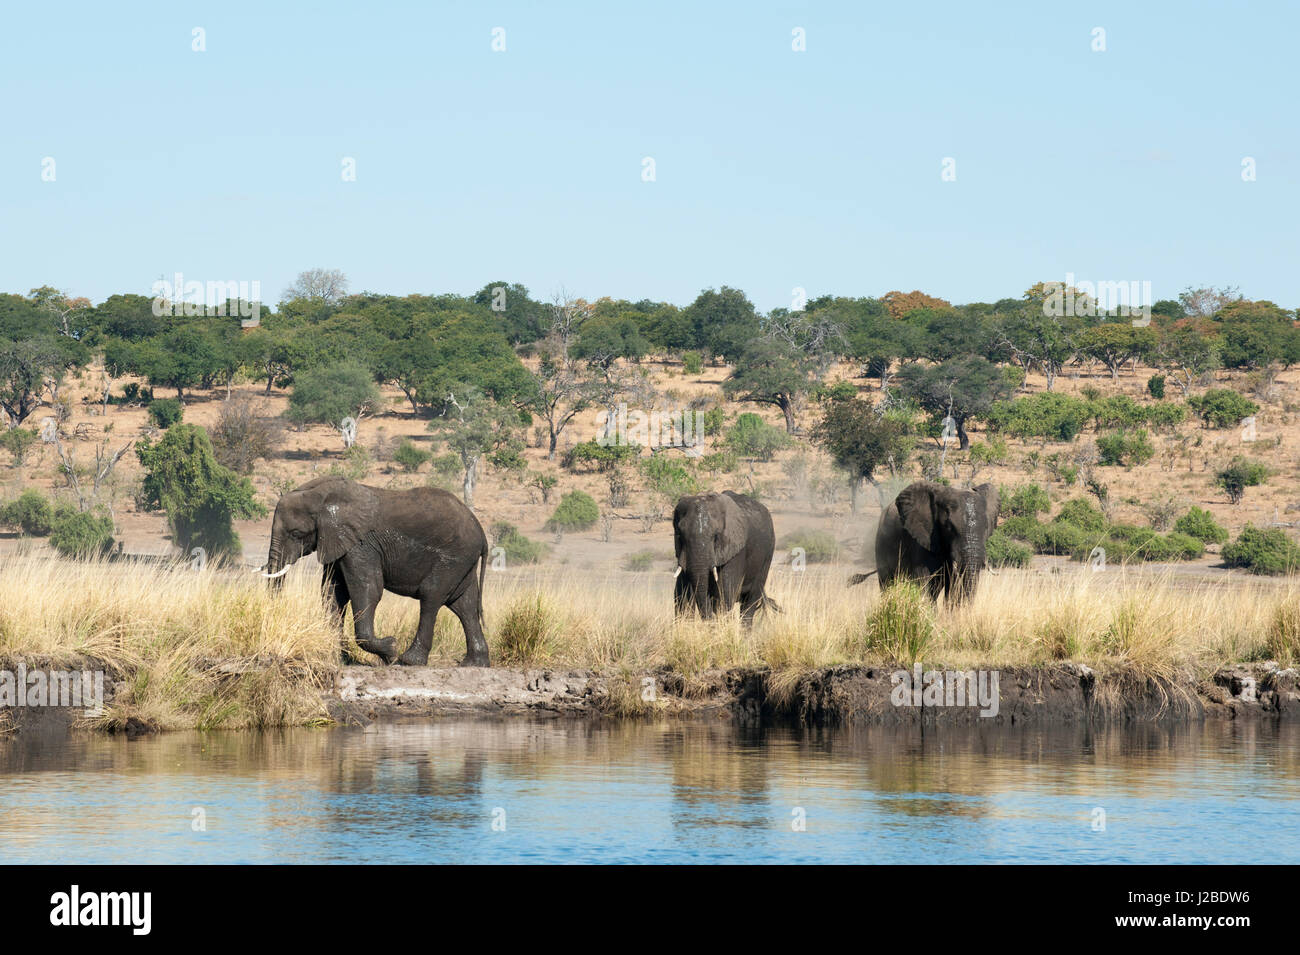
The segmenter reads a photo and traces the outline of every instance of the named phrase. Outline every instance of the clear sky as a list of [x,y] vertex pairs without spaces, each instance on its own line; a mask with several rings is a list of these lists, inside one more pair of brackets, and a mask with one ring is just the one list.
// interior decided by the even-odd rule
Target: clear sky
[[[856,296],[916,288],[958,302],[1015,297],[1037,280],[1151,281],[1155,299],[1172,297],[1187,284],[1238,284],[1245,295],[1300,306],[1296,213],[1300,198],[1300,128],[1294,58],[1300,6],[1287,3],[900,3],[328,2],[97,3],[9,3],[0,35],[0,290],[21,293],[46,283],[98,301],[115,291],[146,293],[161,273],[198,281],[258,280],[268,302],[306,267],[343,268],[354,291],[468,293],[493,280],[520,281],[545,300],[562,287],[572,294],[688,302],[705,286],[742,287],[762,310],[791,304],[792,289]],[[1242,158],[1254,157],[1256,181],[1242,181]],[[955,159],[956,181],[942,181],[944,157]],[[343,181],[343,157],[355,159],[356,181]],[[1105,52],[1093,52],[1094,27],[1105,28]],[[806,51],[792,50],[794,28],[805,30]],[[493,51],[493,28],[504,28],[505,51]],[[643,181],[643,158],[654,158],[655,181]],[[206,51],[193,52],[194,28],[202,28]],[[46,156],[54,160],[54,182],[41,179]]]

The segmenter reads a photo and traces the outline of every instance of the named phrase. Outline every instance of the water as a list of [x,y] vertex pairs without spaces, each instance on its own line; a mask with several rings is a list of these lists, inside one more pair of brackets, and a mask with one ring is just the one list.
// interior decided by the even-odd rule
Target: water
[[[132,741],[91,735],[0,742],[0,862],[347,863],[479,862],[1008,863],[1300,862],[1300,728],[1220,724],[1085,731],[864,729],[745,731],[727,724],[595,725],[580,722],[444,721],[350,729],[168,735]],[[194,831],[195,809],[201,810],[207,831]],[[1105,810],[1104,829],[1095,831],[1096,809]]]

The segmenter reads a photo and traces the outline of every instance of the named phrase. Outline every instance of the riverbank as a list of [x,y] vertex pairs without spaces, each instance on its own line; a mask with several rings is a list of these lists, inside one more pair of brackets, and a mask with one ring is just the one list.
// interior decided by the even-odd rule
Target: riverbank
[[[500,719],[516,718],[728,721],[757,726],[882,726],[916,724],[943,726],[1032,726],[1193,723],[1209,720],[1300,720],[1300,671],[1267,662],[1220,668],[1207,679],[1147,677],[1129,668],[1101,673],[1077,663],[963,672],[891,665],[826,667],[795,674],[762,668],[714,669],[688,678],[674,671],[605,673],[578,669],[381,668],[358,666],[340,667],[330,684],[319,689],[317,710],[304,723],[345,726],[464,717]],[[119,731],[133,737],[165,728],[136,717],[113,718],[115,702],[132,691],[129,681],[108,679],[104,685],[104,715],[88,716],[84,708],[45,705],[0,708],[0,734],[53,735],[88,729]],[[276,677],[253,668],[223,668],[227,678],[265,686]],[[87,659],[80,664],[93,671],[98,662]],[[25,668],[35,673],[41,660]]]

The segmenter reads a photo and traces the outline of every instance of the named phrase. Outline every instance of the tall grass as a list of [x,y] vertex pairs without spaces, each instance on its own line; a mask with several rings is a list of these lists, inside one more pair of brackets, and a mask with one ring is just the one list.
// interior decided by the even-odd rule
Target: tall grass
[[[763,615],[747,630],[735,612],[713,620],[673,619],[670,574],[610,571],[596,578],[574,570],[543,567],[489,574],[485,594],[486,633],[496,666],[589,668],[627,675],[667,666],[689,681],[710,669],[746,666],[770,668],[774,680],[788,681],[813,668],[844,663],[921,662],[960,667],[1032,665],[1068,660],[1155,677],[1202,673],[1228,662],[1273,659],[1290,666],[1300,660],[1300,586],[1294,578],[1275,583],[1234,576],[1210,583],[1115,569],[1047,574],[1009,571],[983,580],[973,600],[961,608],[936,607],[915,588],[897,587],[882,596],[874,584],[845,589],[845,569],[833,566],[797,574],[781,569],[768,586],[785,612]],[[338,638],[320,597],[318,567],[309,560],[292,569],[278,592],[252,574],[133,562],[66,561],[44,555],[0,557],[0,659],[39,659],[52,666],[90,657],[104,661],[124,682],[104,724],[117,727],[135,720],[162,727],[246,727],[324,719],[323,693],[331,686],[339,660]],[[409,642],[419,615],[416,602],[387,594],[377,611],[376,632]],[[457,618],[443,609],[436,625],[430,664],[453,665],[464,654],[464,638]]]

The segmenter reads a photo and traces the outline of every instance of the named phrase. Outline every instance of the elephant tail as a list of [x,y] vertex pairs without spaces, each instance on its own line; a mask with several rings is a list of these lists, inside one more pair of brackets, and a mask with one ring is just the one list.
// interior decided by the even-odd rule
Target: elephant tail
[[480,556],[480,562],[478,586],[478,615],[480,627],[485,626],[483,607],[483,592],[486,576],[487,563],[490,552],[486,543],[485,543]]
[[877,573],[877,570],[873,570],[869,572],[853,575],[848,578],[847,585],[851,587],[863,582]]

